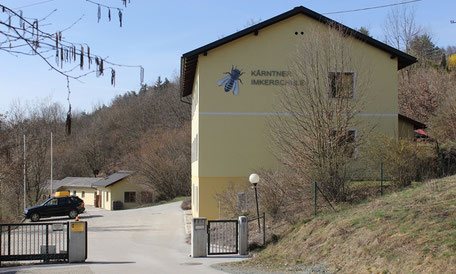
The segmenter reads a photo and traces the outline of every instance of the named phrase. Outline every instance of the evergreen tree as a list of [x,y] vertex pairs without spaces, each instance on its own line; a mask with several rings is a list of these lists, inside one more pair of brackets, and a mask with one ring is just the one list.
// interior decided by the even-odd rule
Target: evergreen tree
[[147,84],[143,84],[142,86],[141,84],[141,87],[139,91],[139,94],[142,95],[147,92],[148,88],[148,85]]
[[433,43],[432,40],[431,36],[428,34],[422,34],[424,35],[419,35],[412,39],[410,43],[410,52],[414,55],[420,59],[424,61],[429,61],[438,62],[439,59],[442,53],[442,50]]
[[154,85],[154,90],[157,90],[158,91],[163,89],[163,83],[160,76],[158,76],[157,80]]
[[442,69],[447,69],[447,64],[445,52],[443,55],[442,53],[442,57],[441,61],[440,66]]
[[162,86],[164,87],[162,88],[165,88],[169,85],[170,81],[165,77],[165,79]]
[[365,27],[360,27],[358,30],[359,32],[367,36],[371,37],[369,30]]

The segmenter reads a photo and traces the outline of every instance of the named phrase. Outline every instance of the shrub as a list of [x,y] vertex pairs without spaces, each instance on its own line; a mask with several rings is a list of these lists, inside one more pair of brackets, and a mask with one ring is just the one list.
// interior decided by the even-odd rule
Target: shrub
[[181,209],[186,210],[191,210],[192,208],[191,198],[186,198],[188,199],[183,200],[181,205]]
[[437,154],[435,149],[432,144],[416,142],[408,139],[399,139],[388,137],[383,137],[376,140],[376,142],[370,146],[369,154],[372,161],[377,166],[379,162],[383,163],[384,171],[386,176],[392,183],[393,187],[404,187],[410,185],[413,180],[422,180],[436,176],[437,164]]
[[[262,170],[258,172],[261,179],[257,187],[260,213],[264,211],[271,220],[283,220],[287,221],[296,220],[296,215],[311,214],[312,210],[312,189],[311,184],[304,182],[302,178],[295,173],[290,171]],[[231,184],[226,191],[216,196],[220,202],[221,212],[224,217],[251,216],[256,216],[256,209],[254,189],[249,184],[242,188],[234,188]]]

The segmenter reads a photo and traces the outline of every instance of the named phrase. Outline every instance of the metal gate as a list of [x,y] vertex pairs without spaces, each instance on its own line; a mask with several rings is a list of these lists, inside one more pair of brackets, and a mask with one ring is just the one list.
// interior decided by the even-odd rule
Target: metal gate
[[63,223],[38,223],[34,224],[30,223],[16,224],[0,224],[0,262],[5,261],[40,260],[47,261],[54,259],[68,260],[69,240],[69,222]]
[[209,220],[207,229],[208,235],[208,255],[225,254],[238,254],[238,240],[239,226],[237,220]]

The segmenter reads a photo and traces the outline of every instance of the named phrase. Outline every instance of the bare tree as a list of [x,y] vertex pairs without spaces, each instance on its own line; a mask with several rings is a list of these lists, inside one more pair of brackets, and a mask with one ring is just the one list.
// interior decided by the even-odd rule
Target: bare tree
[[346,194],[345,183],[351,175],[348,169],[357,155],[357,147],[362,141],[364,133],[356,116],[363,108],[363,96],[368,86],[370,79],[369,67],[366,61],[352,47],[354,40],[346,30],[330,25],[325,31],[317,30],[309,34],[309,39],[299,45],[289,62],[291,75],[289,83],[278,96],[279,106],[278,115],[270,119],[270,127],[273,146],[280,148],[274,151],[281,162],[296,171],[306,184],[316,180],[332,199],[343,200]]
[[[51,11],[48,15],[42,18],[31,19],[24,14],[22,10],[12,9],[0,3],[0,51],[15,55],[23,55],[36,56],[40,58],[53,70],[69,79],[77,79],[96,71],[97,76],[104,75],[104,70],[111,69],[111,84],[115,85],[115,72],[112,66],[119,66],[94,53],[87,44],[68,41],[64,38],[65,32],[69,29],[81,19],[78,20],[68,27],[50,32],[44,26],[49,21],[49,17],[58,10]],[[101,8],[105,8],[109,10],[109,20],[111,21],[110,9],[114,9],[118,11],[120,26],[122,26],[122,8],[103,5],[94,1],[86,1],[90,4],[94,4],[98,6],[98,22],[101,15]],[[90,70],[92,64],[96,66],[96,70],[78,74],[73,71],[75,67],[64,69],[64,63],[70,64],[73,63],[83,69],[86,67]],[[126,0],[124,4],[126,8]],[[48,54],[51,53],[51,58]]]
[[[49,25],[49,17],[58,10],[51,10],[49,14],[41,18],[30,19],[30,15],[25,15],[22,10],[14,9],[0,3],[0,53],[7,53],[16,56],[34,56],[39,58],[48,65],[50,69],[65,77],[67,81],[67,86],[69,107],[68,111],[66,124],[68,134],[71,134],[71,127],[70,80],[79,79],[93,73],[97,76],[103,76],[107,70],[111,80],[111,85],[115,86],[116,72],[114,68],[121,67],[139,68],[140,72],[140,84],[143,84],[144,76],[144,69],[139,65],[129,65],[117,64],[109,61],[99,53],[95,53],[86,43],[69,41],[65,38],[65,32],[70,29],[82,19],[82,17],[68,27],[49,31],[47,25]],[[111,22],[111,9],[118,12],[120,27],[122,27],[122,15],[123,9],[119,7],[108,6],[92,0],[86,0],[84,3],[97,6],[98,10],[98,23],[100,20],[102,9],[107,9],[107,14]],[[122,0],[123,5],[127,7],[127,0]],[[78,73],[77,67],[84,71]],[[69,65],[72,67],[64,68],[64,65]]]
[[383,26],[383,30],[385,35],[385,42],[390,45],[400,50],[404,51],[409,52],[410,48],[410,44],[413,39],[418,35],[422,34],[423,30],[417,23],[415,19],[415,9],[411,8],[406,5],[399,5],[401,6],[396,6],[390,9],[388,13],[385,21]]
[[429,124],[433,137],[440,141],[438,142],[453,144],[456,139],[456,89],[453,83],[447,92],[447,95],[439,107],[430,118]]
[[166,199],[171,199],[177,196],[188,196],[190,193],[190,147],[189,124],[179,129],[169,129],[144,139],[139,152],[139,168],[140,172],[144,177],[147,185]]
[[427,123],[444,101],[448,101],[449,90],[455,84],[454,75],[445,71],[441,71],[431,67],[426,67],[417,67],[406,74],[399,73],[399,109],[401,113],[425,123]]

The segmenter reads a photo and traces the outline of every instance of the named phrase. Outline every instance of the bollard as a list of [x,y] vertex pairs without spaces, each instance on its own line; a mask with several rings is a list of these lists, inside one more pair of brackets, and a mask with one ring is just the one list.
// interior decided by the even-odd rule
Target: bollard
[[81,262],[85,262],[87,258],[87,222],[75,221],[77,222],[69,222],[70,227],[69,232],[69,242],[68,246],[69,263]]
[[239,219],[239,237],[238,241],[239,251],[239,255],[248,255],[248,224],[247,217],[243,216],[240,216]]
[[207,229],[207,218],[193,218],[192,221],[191,245],[191,255],[193,258],[200,257],[207,257],[207,236],[208,238]]

